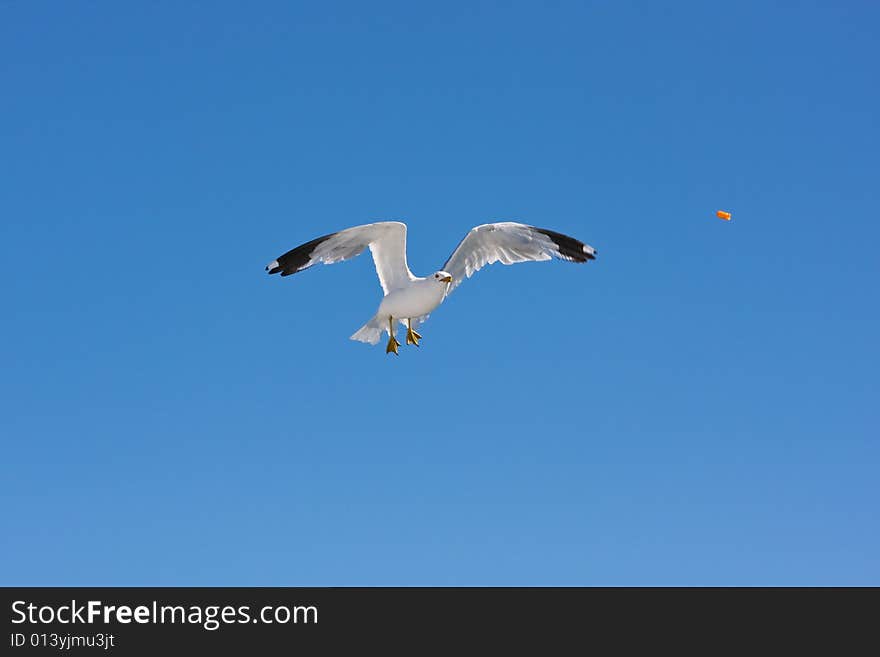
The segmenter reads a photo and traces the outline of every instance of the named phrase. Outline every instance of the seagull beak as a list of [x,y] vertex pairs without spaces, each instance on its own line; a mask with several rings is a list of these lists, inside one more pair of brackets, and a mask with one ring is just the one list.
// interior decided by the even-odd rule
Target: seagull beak
[[447,276],[445,277],[440,279],[441,282],[447,283],[451,283],[453,280],[452,276]]

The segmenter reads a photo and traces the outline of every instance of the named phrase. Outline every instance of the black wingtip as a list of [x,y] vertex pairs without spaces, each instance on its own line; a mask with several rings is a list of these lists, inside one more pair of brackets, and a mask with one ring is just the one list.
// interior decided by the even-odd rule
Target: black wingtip
[[562,258],[579,263],[583,263],[594,259],[597,252],[578,240],[569,236],[548,229],[540,228],[535,228],[537,231],[550,238],[556,246]]
[[288,276],[307,268],[311,259],[311,255],[317,246],[337,233],[333,233],[321,237],[301,245],[293,249],[278,257],[278,259],[268,264],[266,269],[270,275],[280,272],[282,277]]

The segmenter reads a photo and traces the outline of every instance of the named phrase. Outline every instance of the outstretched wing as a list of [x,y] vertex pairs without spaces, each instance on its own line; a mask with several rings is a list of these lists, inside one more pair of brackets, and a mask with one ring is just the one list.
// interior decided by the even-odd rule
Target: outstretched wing
[[399,222],[379,222],[354,227],[323,236],[292,249],[267,265],[266,269],[270,275],[281,272],[281,276],[287,276],[308,268],[318,263],[331,264],[354,258],[369,246],[381,286],[385,294],[394,289],[404,286],[414,278],[407,265],[406,252],[406,225]]
[[528,261],[541,261],[556,258],[581,263],[596,259],[597,250],[571,237],[550,230],[513,222],[502,222],[477,226],[468,233],[442,268],[453,277],[449,292],[484,266],[498,262],[507,265]]

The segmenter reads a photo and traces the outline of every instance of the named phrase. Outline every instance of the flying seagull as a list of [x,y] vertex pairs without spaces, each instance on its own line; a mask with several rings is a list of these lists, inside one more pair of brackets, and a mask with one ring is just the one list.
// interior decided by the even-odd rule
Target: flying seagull
[[369,246],[384,296],[374,317],[352,335],[351,339],[375,345],[385,331],[390,335],[385,352],[398,354],[399,343],[396,338],[395,319],[407,327],[406,343],[418,346],[421,336],[416,330],[459,284],[486,265],[498,262],[507,265],[520,262],[548,260],[554,258],[580,263],[595,259],[597,250],[573,238],[554,231],[513,222],[489,223],[471,229],[440,270],[425,278],[414,276],[408,267],[406,252],[406,225],[400,222],[388,221],[356,226],[323,236],[292,249],[265,266],[269,274],[280,273],[282,277],[302,271],[318,263],[331,264],[354,258]]

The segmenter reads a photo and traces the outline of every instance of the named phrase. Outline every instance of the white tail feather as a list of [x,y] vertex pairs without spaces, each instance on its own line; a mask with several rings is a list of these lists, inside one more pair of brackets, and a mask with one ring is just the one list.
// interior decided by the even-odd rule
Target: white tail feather
[[374,345],[378,343],[383,332],[387,327],[387,320],[383,321],[377,316],[375,316],[351,336],[350,339]]

